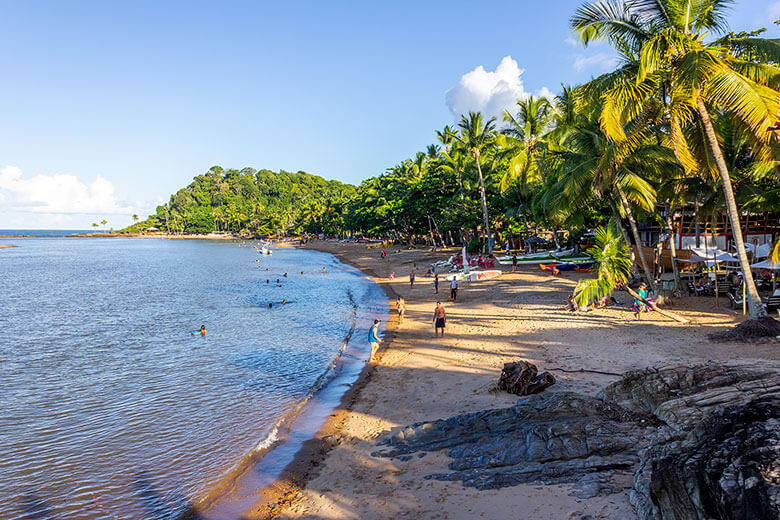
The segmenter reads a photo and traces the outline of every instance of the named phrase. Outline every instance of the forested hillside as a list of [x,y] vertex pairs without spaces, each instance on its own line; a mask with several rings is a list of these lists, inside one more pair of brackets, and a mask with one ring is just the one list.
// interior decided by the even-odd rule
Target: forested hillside
[[130,227],[129,232],[154,226],[172,232],[203,233],[214,231],[247,232],[263,234],[294,232],[333,232],[341,229],[341,204],[353,197],[356,187],[303,172],[291,173],[283,170],[277,173],[267,170],[255,170],[251,168],[225,170],[217,165],[204,174],[196,176],[191,184],[172,195],[168,203],[157,207],[156,214]]

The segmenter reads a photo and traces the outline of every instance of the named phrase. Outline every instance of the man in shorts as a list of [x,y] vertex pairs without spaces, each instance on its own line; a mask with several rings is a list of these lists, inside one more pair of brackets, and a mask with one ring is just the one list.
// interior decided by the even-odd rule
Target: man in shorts
[[457,296],[458,283],[456,278],[452,278],[454,279],[451,282],[451,288],[450,299],[454,301],[456,300]]
[[437,301],[436,306],[434,313],[433,319],[435,330],[435,337],[438,337],[438,332],[441,328],[441,336],[444,337],[444,332],[446,321],[446,313],[444,309],[439,301]]

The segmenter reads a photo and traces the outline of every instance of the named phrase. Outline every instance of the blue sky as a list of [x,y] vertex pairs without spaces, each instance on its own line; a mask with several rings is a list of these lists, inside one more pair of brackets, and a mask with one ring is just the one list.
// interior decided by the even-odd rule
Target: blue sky
[[[0,228],[84,228],[105,217],[114,228],[129,224],[132,212],[143,216],[212,165],[299,170],[354,183],[380,173],[435,141],[434,130],[454,121],[456,111],[474,108],[494,111],[512,95],[558,90],[560,83],[579,83],[608,69],[611,57],[608,47],[580,48],[572,43],[567,22],[580,0],[518,1],[505,2],[258,2],[66,2],[0,1],[0,165]],[[752,29],[780,18],[780,0],[744,0],[738,3],[730,19],[733,30]],[[500,94],[484,100],[490,90]]]

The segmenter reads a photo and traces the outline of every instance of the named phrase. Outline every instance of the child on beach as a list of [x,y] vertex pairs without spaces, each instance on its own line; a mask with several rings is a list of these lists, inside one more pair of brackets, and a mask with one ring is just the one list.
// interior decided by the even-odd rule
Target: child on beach
[[647,289],[646,284],[642,283],[637,291],[639,298],[635,299],[634,306],[635,319],[640,320],[640,314],[643,312],[648,312],[648,307],[646,303],[647,297]]
[[399,321],[400,323],[403,319],[406,307],[405,302],[403,298],[399,296],[396,303],[397,312],[399,317]]

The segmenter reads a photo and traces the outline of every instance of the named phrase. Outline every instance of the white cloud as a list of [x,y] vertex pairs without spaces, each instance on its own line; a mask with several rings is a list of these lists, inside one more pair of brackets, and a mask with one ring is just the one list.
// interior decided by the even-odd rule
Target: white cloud
[[20,168],[11,165],[0,169],[0,210],[17,212],[51,214],[73,214],[118,215],[133,213],[133,208],[116,200],[113,184],[103,177],[97,176],[90,184],[86,184],[73,175],[60,174],[26,177]]
[[618,60],[616,56],[604,52],[600,52],[590,56],[587,56],[580,54],[575,55],[573,66],[576,71],[581,72],[587,69],[595,68],[600,72],[605,72],[614,68],[618,65]]
[[[479,112],[488,117],[495,117],[500,121],[505,110],[513,111],[516,101],[527,97],[531,94],[525,91],[522,76],[525,70],[520,68],[517,62],[509,56],[505,56],[501,61],[495,71],[487,71],[481,65],[462,76],[458,84],[445,93],[446,104],[453,115],[457,117],[470,111]],[[545,86],[540,92],[551,93]]]
[[568,36],[568,37],[564,39],[564,43],[573,47],[580,47],[581,43],[578,41],[572,36]]

